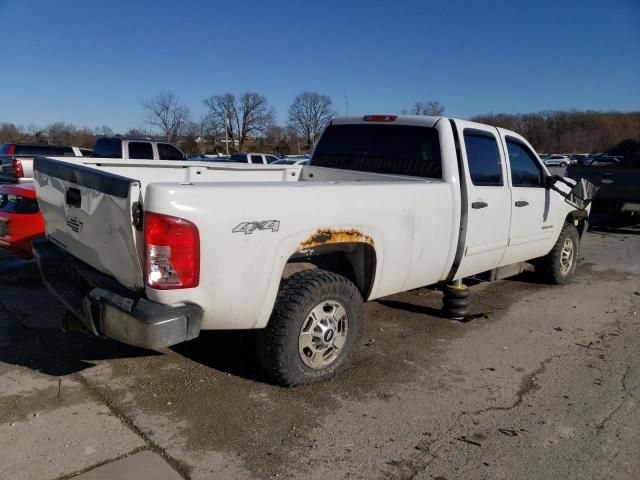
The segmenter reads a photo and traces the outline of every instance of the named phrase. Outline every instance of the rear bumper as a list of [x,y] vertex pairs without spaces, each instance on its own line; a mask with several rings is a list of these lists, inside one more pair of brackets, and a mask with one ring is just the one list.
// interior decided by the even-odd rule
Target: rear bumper
[[170,306],[149,301],[137,293],[127,289],[113,279],[99,272],[75,258],[44,238],[33,242],[33,250],[45,285],[83,324],[86,329],[95,335],[105,336],[127,344],[150,349],[159,349],[173,345],[195,338],[199,335],[203,310],[199,306],[192,304]]

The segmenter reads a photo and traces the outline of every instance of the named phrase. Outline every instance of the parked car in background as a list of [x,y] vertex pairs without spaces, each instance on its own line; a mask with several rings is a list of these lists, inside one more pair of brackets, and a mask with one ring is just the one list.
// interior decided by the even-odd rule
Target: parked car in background
[[310,159],[305,157],[290,157],[288,158],[281,158],[276,161],[273,162],[274,165],[308,165],[310,161]]
[[227,162],[237,163],[256,164],[270,164],[280,159],[275,155],[271,154],[255,153],[249,153],[239,152],[241,153],[232,154],[229,158],[225,159],[220,159],[220,161]]
[[97,139],[93,149],[92,157],[107,158],[132,159],[167,160],[185,160],[186,156],[178,147],[168,142],[158,141],[141,138],[113,137],[102,137]]
[[589,154],[574,154],[570,156],[570,160],[573,162],[572,165],[585,165],[590,163],[591,159]]
[[72,146],[32,144],[10,143],[0,145],[0,182],[20,183],[33,181],[33,160],[35,156],[77,157],[88,156],[92,150]]
[[551,155],[544,159],[543,161],[546,166],[556,166],[565,167],[571,164],[573,162],[567,156],[563,155]]
[[598,186],[599,189],[595,196],[589,221],[593,225],[616,227],[627,226],[640,223],[640,140],[629,139],[622,142],[607,153],[594,157],[591,163],[585,166],[572,166],[567,169],[567,176],[577,180],[583,178]]
[[8,184],[0,185],[0,248],[7,250],[15,254],[29,258],[33,256],[31,243],[33,239],[44,236],[44,221],[37,204],[35,188],[32,182],[27,184]]

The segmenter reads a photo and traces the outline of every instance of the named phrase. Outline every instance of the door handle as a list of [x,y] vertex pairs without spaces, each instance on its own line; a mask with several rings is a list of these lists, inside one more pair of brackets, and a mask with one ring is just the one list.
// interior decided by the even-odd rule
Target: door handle
[[525,201],[516,201],[515,204],[516,207],[523,207],[529,205],[529,202]]
[[476,201],[478,202],[473,202],[471,205],[473,209],[479,209],[484,208],[488,206],[488,203],[481,201]]

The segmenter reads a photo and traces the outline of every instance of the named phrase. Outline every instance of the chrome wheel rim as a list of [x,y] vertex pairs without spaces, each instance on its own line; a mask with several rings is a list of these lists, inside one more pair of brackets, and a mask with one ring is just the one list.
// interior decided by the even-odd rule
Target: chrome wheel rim
[[343,349],[347,339],[349,323],[347,311],[341,303],[335,300],[326,300],[313,307],[303,322],[299,336],[299,354],[304,364],[310,368],[315,369],[325,368],[335,361]]
[[560,270],[563,275],[569,272],[574,262],[574,246],[573,242],[570,238],[566,238],[564,241],[561,253],[560,264],[561,269]]

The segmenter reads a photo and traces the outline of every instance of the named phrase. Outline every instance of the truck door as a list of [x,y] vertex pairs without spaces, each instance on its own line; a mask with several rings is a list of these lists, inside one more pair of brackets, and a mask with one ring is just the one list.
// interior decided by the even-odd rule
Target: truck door
[[510,208],[511,196],[507,183],[505,160],[498,132],[496,128],[463,121],[455,120],[459,136],[464,170],[464,181],[466,186],[467,220],[465,250],[456,277],[462,277],[496,268],[504,255],[508,240],[511,212]]
[[509,178],[512,193],[511,214],[511,223],[509,235],[509,244],[500,265],[505,265],[531,259],[546,254],[552,246],[555,231],[563,225],[554,225],[552,212],[559,210],[556,205],[552,208],[552,192],[544,187],[544,179],[546,172],[530,145],[523,139],[506,133],[502,138],[503,145],[508,158]]

